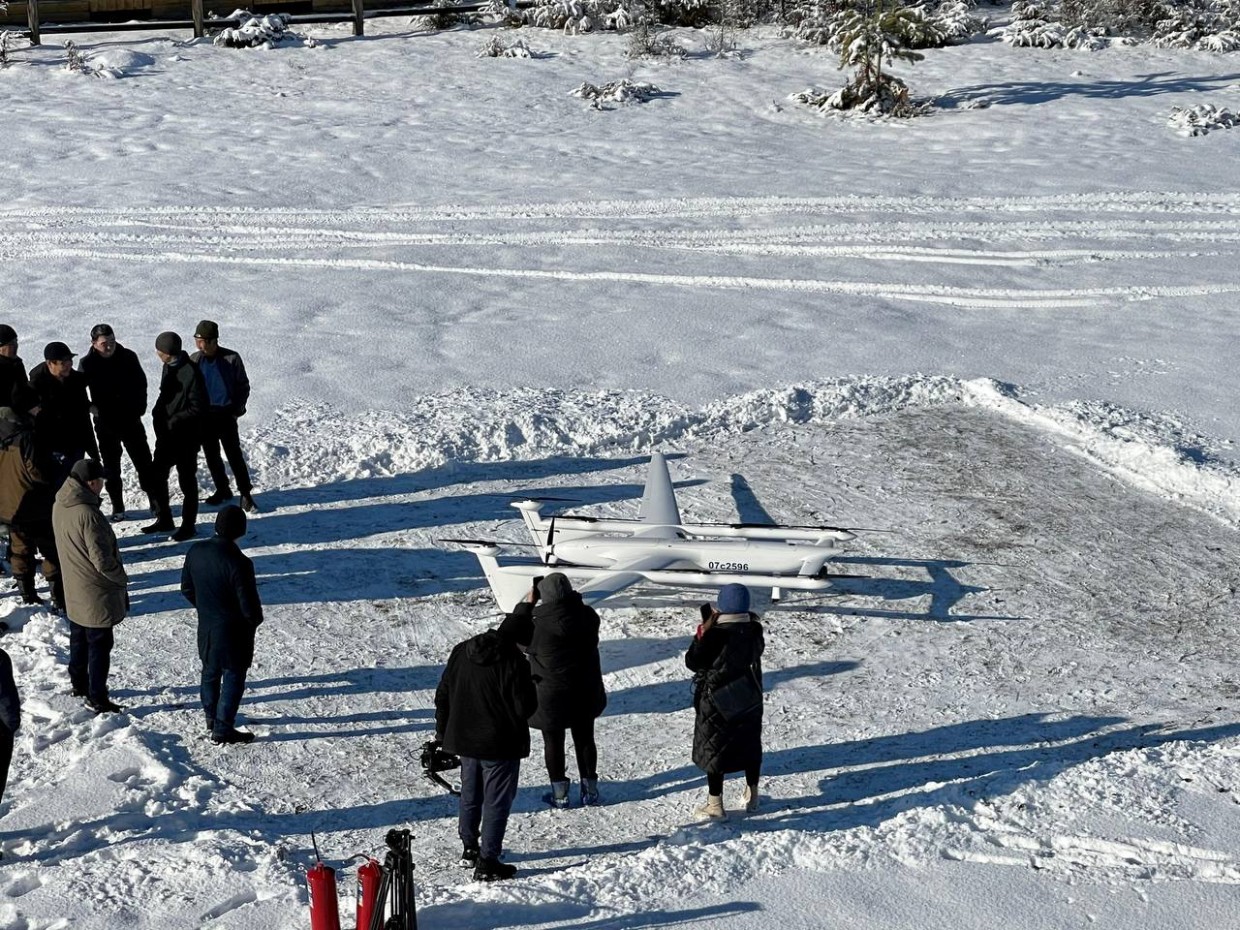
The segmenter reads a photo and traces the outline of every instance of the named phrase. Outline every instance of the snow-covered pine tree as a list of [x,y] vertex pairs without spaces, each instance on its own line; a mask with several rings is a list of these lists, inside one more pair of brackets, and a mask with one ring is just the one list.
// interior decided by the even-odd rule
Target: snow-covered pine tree
[[856,68],[850,82],[830,98],[828,104],[831,108],[903,117],[916,115],[920,109],[911,103],[905,82],[884,70],[893,60],[920,61],[925,57],[908,46],[925,32],[925,20],[908,7],[901,6],[896,0],[861,0],[856,5],[842,13],[837,34],[840,51],[840,68]]

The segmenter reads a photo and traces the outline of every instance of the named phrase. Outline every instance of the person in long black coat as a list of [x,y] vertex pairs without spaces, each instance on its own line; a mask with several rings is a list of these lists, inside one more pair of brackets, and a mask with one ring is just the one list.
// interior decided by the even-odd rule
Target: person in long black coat
[[750,598],[747,587],[732,583],[721,588],[716,607],[703,605],[703,620],[685,656],[686,666],[695,673],[694,707],[696,712],[692,756],[693,762],[707,774],[708,799],[696,812],[706,819],[726,819],[722,796],[724,775],[735,771],[745,772],[746,786],[742,802],[749,813],[758,810],[758,787],[762,756],[763,691],[761,657],[765,648],[763,628],[757,615],[749,612]]
[[435,694],[436,737],[446,751],[461,757],[461,786],[458,815],[458,834],[464,847],[459,864],[474,867],[474,879],[482,881],[508,880],[517,872],[514,866],[499,861],[511,808],[517,792],[521,760],[530,754],[528,718],[535,710],[538,699],[528,664],[511,636],[512,626],[505,621],[498,630],[489,630],[457,645],[451,652]]
[[13,751],[15,734],[20,727],[21,715],[20,697],[15,681],[10,658],[4,650],[0,648],[0,800],[2,800],[7,784],[7,779]]
[[187,554],[182,572],[181,591],[188,601],[196,607],[198,618],[198,651],[202,662],[201,697],[207,727],[214,742],[224,744],[252,742],[255,734],[235,729],[235,720],[244,690],[246,675],[253,659],[256,628],[264,621],[252,561],[239,550],[236,540],[246,533],[246,514],[234,504],[223,508],[216,517],[215,536],[193,545]]
[[504,623],[517,631],[515,637],[526,650],[538,689],[538,709],[528,723],[543,733],[545,762],[552,790],[549,800],[555,807],[568,807],[570,785],[566,772],[565,746],[567,733],[571,731],[580,781],[581,804],[598,804],[597,750],[593,725],[606,707],[607,697],[602,677],[598,646],[600,620],[594,609],[584,603],[564,574],[556,571],[544,577]]
[[126,513],[120,467],[122,447],[127,451],[136,471],[140,486],[145,490],[152,463],[151,453],[142,419],[147,410],[148,386],[146,375],[136,353],[117,342],[112,327],[102,322],[91,329],[91,347],[79,361],[79,370],[84,377],[90,394],[91,406],[102,462],[108,474],[105,485],[111,504],[113,520],[122,519]]

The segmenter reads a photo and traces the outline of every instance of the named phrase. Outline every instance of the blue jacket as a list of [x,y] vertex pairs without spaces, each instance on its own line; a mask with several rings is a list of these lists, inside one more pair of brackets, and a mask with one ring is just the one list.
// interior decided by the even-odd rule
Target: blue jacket
[[251,390],[247,374],[241,356],[233,350],[219,346],[215,356],[208,361],[203,352],[197,351],[190,356],[191,361],[200,366],[205,361],[214,363],[228,393],[228,409],[236,417],[244,416]]

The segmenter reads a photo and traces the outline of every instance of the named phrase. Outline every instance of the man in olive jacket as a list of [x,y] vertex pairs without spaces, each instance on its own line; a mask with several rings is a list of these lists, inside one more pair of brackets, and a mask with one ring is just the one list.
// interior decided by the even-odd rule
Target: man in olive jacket
[[247,518],[241,508],[229,504],[218,513],[213,538],[193,544],[187,553],[181,577],[181,592],[195,606],[198,618],[198,647],[202,668],[200,693],[207,727],[214,742],[220,744],[250,743],[255,734],[235,729],[235,720],[254,652],[255,630],[264,621],[253,564],[241,551],[236,542],[246,532]]
[[489,881],[511,878],[517,869],[499,860],[510,811],[516,795],[521,760],[530,754],[528,718],[537,708],[537,694],[528,663],[504,626],[478,635],[457,645],[450,655],[435,695],[436,735],[446,751],[461,756],[461,793],[459,801],[458,833],[463,845],[461,866],[474,866],[474,880]]
[[67,615],[70,622],[69,673],[74,696],[85,696],[86,706],[98,713],[120,711],[124,709],[110,700],[107,681],[114,642],[113,627],[124,619],[128,610],[127,575],[121,563],[116,538],[111,525],[100,509],[105,473],[99,462],[83,458],[73,466],[68,477],[56,495],[52,513],[52,521],[63,580]]
[[[159,395],[152,411],[156,442],[148,489],[156,508],[156,522],[142,528],[145,533],[171,533],[172,540],[183,541],[194,537],[198,507],[197,463],[208,402],[203,379],[197,368],[183,350],[180,336],[173,332],[163,332],[156,338],[156,353],[163,365]],[[168,480],[172,467],[176,468],[183,501],[181,527],[176,528],[172,518]]]
[[10,559],[14,576],[19,583],[24,604],[40,605],[44,603],[36,592],[34,574],[39,553],[43,555],[42,570],[51,590],[53,602],[58,610],[64,611],[64,597],[52,525],[53,489],[51,482],[55,467],[49,455],[45,455],[35,441],[34,427],[29,418],[18,413],[11,407],[0,406],[0,521],[9,525]]

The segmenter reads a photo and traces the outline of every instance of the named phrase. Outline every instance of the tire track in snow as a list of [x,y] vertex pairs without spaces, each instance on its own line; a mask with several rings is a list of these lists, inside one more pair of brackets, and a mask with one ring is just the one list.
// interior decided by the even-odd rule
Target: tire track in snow
[[0,217],[36,219],[81,216],[175,216],[183,218],[189,212],[216,220],[225,216],[364,217],[409,220],[468,220],[605,217],[654,218],[774,214],[895,212],[906,214],[979,212],[990,213],[1022,213],[1051,210],[1084,212],[1213,213],[1240,214],[1240,193],[1146,192],[1107,192],[1076,194],[964,198],[845,195],[830,197],[718,197],[480,205],[447,205],[425,208],[358,207],[348,211],[285,207],[202,207],[164,206],[115,209],[88,207],[16,208],[0,212]]
[[1181,286],[1123,285],[1090,288],[1041,290],[993,288],[970,288],[946,285],[905,285],[807,279],[784,279],[718,275],[683,275],[609,271],[581,272],[557,270],[436,265],[396,261],[251,257],[177,253],[173,252],[156,255],[92,251],[81,249],[49,249],[38,254],[42,258],[71,258],[106,262],[211,264],[245,266],[315,268],[363,271],[389,271],[523,279],[539,279],[588,283],[617,282],[658,286],[761,290],[834,294],[941,304],[974,309],[1062,308],[1096,306],[1117,301],[1138,301],[1177,297],[1200,297],[1240,292],[1240,283]]

